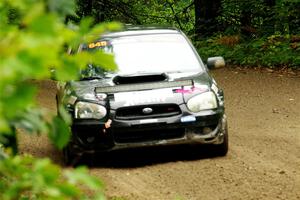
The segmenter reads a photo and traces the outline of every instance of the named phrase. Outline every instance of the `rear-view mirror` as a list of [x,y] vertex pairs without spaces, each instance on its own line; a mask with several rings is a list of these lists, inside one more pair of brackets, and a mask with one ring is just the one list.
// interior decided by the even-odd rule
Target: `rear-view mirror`
[[207,65],[208,69],[216,69],[225,67],[226,64],[224,58],[220,56],[216,57],[211,57],[207,59]]

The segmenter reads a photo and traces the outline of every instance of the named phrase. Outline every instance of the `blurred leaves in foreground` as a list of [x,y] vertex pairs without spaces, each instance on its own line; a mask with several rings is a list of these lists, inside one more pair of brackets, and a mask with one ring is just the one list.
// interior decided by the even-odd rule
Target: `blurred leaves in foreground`
[[102,189],[103,185],[99,180],[91,176],[87,176],[88,172],[86,168],[82,167],[72,170],[61,170],[59,166],[52,164],[49,159],[36,159],[31,156],[26,155],[21,157],[19,156],[12,157],[5,159],[0,162],[0,197],[2,200],[17,199],[58,199],[56,200],[65,199],[89,199],[85,193],[89,193],[90,199],[105,199]]
[[113,56],[99,51],[93,53],[83,52],[72,54],[67,53],[67,48],[77,49],[80,44],[94,39],[107,30],[120,29],[119,23],[109,23],[92,26],[93,22],[90,18],[83,19],[78,26],[71,24],[65,24],[64,20],[67,15],[73,14],[75,2],[67,0],[50,0],[46,1],[38,0],[0,0],[0,77],[0,133],[12,133],[15,127],[20,125],[25,126],[27,131],[34,132],[51,132],[50,138],[58,147],[62,148],[68,140],[66,126],[65,121],[54,117],[51,122],[45,123],[45,118],[34,113],[37,110],[35,101],[36,89],[31,80],[37,80],[48,79],[54,75],[50,71],[55,71],[54,79],[64,81],[77,79],[79,74],[79,70],[85,67],[89,62],[108,70],[112,70],[116,68],[114,61]]
[[[87,170],[83,168],[72,170],[62,170],[48,159],[36,159],[30,156],[14,156],[17,152],[17,130],[22,129],[29,133],[39,134],[43,133],[48,135],[54,145],[61,149],[68,141],[70,134],[69,125],[71,121],[63,108],[59,109],[59,115],[49,119],[48,111],[37,106],[36,97],[37,92],[36,81],[53,78],[59,81],[74,80],[78,78],[79,70],[86,67],[89,62],[108,70],[116,69],[113,56],[99,51],[94,53],[80,52],[73,54],[67,53],[70,48],[76,50],[80,44],[96,39],[104,32],[108,30],[118,29],[122,26],[117,23],[105,23],[93,26],[93,20],[89,18],[83,20],[77,25],[65,22],[66,17],[74,14],[75,2],[71,0],[0,0],[0,199],[88,199],[88,197],[99,199],[103,199],[102,183],[87,174]],[[88,194],[82,192],[82,187]]]

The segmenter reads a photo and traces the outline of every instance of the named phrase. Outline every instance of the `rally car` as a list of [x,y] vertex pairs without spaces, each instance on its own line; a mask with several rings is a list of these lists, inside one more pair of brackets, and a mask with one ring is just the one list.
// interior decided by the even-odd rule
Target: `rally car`
[[189,40],[180,30],[172,28],[151,28],[132,28],[103,35],[93,43],[81,45],[80,50],[101,50],[115,55],[115,61],[118,67],[117,71],[106,71],[96,66],[90,65],[81,73],[85,75],[80,81],[72,81],[59,86],[57,97],[58,105],[62,102],[74,119],[71,126],[72,134],[70,142],[63,150],[66,163],[72,163],[74,159],[87,153],[104,152],[126,148],[167,145],[192,144],[207,144],[212,146],[218,156],[226,156],[228,149],[227,119],[224,110],[224,99],[223,92],[208,72],[208,68],[217,68],[225,65],[224,59],[220,57],[213,57],[208,59],[205,65]]

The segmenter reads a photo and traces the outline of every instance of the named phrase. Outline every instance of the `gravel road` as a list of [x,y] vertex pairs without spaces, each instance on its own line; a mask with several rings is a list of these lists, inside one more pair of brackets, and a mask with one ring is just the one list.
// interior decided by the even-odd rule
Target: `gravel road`
[[[226,199],[230,200],[247,199],[279,199],[300,200],[300,77],[292,74],[282,74],[271,71],[248,70],[241,70],[230,68],[217,70],[212,72],[219,85],[224,89],[226,97],[226,109],[229,123],[230,149],[227,157],[212,157],[208,149],[182,146],[174,148],[163,148],[139,149],[87,158],[89,163],[93,158],[103,162],[92,165],[89,170],[91,174],[105,181],[107,197],[122,197],[129,200],[142,199],[166,199],[209,200]],[[49,157],[58,164],[62,163],[61,153],[50,144],[45,136],[33,137],[20,135],[20,149],[22,153],[29,153],[39,157]],[[55,83],[49,81],[39,83],[40,91],[38,98],[39,104],[55,113]]]

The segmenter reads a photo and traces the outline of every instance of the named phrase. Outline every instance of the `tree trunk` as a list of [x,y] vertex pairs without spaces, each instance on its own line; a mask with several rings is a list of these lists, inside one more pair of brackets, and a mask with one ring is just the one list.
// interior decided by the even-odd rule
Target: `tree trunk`
[[263,30],[263,34],[265,34],[269,35],[274,34],[275,30],[276,14],[275,9],[276,1],[274,0],[265,0],[266,10],[264,20]]
[[217,17],[219,13],[221,6],[221,0],[209,1],[211,0],[194,0],[195,12],[195,32],[198,37],[205,37],[213,35],[215,32],[219,30],[219,27],[217,21]]
[[77,0],[78,5],[80,9],[79,8],[80,12],[81,13],[78,13],[81,18],[87,16],[92,16],[92,10],[93,4],[93,0]]
[[106,20],[105,18],[105,14],[107,3],[107,1],[105,0],[94,0],[93,3],[92,8],[93,6],[93,15],[95,20],[95,24],[96,23],[104,22]]
[[275,0],[265,0],[265,4],[270,7],[276,6],[275,5]]

